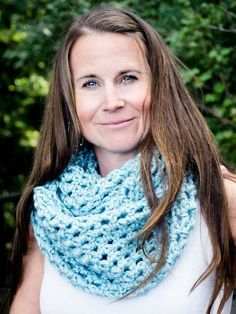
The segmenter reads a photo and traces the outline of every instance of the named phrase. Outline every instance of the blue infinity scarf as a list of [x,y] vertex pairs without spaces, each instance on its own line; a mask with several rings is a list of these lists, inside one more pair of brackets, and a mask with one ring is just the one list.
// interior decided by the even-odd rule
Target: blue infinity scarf
[[[114,170],[105,177],[101,177],[98,172],[98,166],[93,151],[84,148],[78,155],[73,157],[58,179],[47,183],[34,189],[34,201],[31,219],[37,241],[41,250],[62,276],[66,278],[74,285],[94,294],[109,297],[122,297],[139,284],[150,272],[154,266],[144,254],[137,244],[136,236],[151,215],[151,211],[147,203],[141,183],[140,168],[140,154],[128,161],[119,169]],[[195,221],[195,214],[197,209],[196,188],[192,175],[186,174],[180,192],[171,209],[166,216],[166,223],[169,242],[168,252],[165,265],[149,283],[133,295],[139,295],[145,293],[169,273],[182,252]],[[157,153],[158,167],[154,157],[152,163],[152,179],[157,198],[161,199],[166,188],[166,180],[161,179],[165,168],[162,159]],[[158,229],[147,243],[147,252],[154,257],[159,257]]]

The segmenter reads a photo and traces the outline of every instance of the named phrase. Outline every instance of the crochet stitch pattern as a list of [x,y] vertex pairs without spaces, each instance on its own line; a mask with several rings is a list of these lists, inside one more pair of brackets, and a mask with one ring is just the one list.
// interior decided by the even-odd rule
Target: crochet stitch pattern
[[[74,285],[90,293],[111,298],[118,298],[124,296],[141,282],[153,270],[153,265],[138,246],[136,235],[146,223],[151,214],[141,183],[140,168],[140,154],[128,161],[119,169],[115,169],[105,177],[100,176],[96,159],[93,151],[83,147],[78,155],[73,157],[58,179],[47,183],[34,189],[34,202],[32,210],[31,219],[37,241],[41,250],[62,276],[67,279]],[[182,252],[195,221],[195,216],[198,206],[196,197],[197,191],[192,175],[188,173],[185,177],[178,195],[171,210],[166,216],[166,222],[169,241],[168,253],[165,264],[153,279],[147,285],[136,291],[133,295],[144,294],[168,274],[180,256]],[[161,174],[165,169],[161,156],[157,153],[159,160],[158,167],[154,157],[151,169],[154,188],[158,199],[162,198],[167,184],[161,180]],[[156,258],[160,252],[157,247],[158,230],[147,244],[147,253]]]

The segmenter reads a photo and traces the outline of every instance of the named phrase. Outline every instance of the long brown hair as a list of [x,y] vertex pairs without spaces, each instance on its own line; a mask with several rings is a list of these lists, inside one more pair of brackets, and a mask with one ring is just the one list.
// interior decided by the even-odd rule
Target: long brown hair
[[[22,259],[27,250],[27,241],[29,233],[30,215],[32,203],[32,192],[34,187],[56,178],[65,167],[74,151],[78,150],[81,134],[79,122],[76,115],[72,76],[70,69],[70,53],[75,41],[89,31],[119,33],[128,36],[137,36],[142,42],[145,48],[145,55],[151,71],[151,95],[152,103],[150,111],[150,129],[140,148],[141,154],[141,173],[144,190],[152,211],[152,215],[138,236],[142,239],[142,247],[145,252],[145,244],[152,230],[158,226],[162,233],[162,247],[160,259],[156,263],[155,271],[141,284],[146,284],[164,264],[168,243],[164,220],[167,211],[171,210],[171,206],[179,191],[183,177],[187,170],[194,172],[197,178],[198,193],[201,210],[207,224],[212,244],[213,254],[212,261],[204,273],[195,284],[193,289],[213,271],[216,276],[214,288],[207,312],[209,314],[211,310],[215,299],[223,286],[223,298],[216,313],[220,313],[226,301],[234,288],[234,279],[235,251],[227,214],[227,203],[220,166],[222,161],[216,149],[212,135],[182,81],[177,70],[177,61],[171,54],[157,32],[144,21],[133,13],[113,7],[101,7],[73,22],[56,56],[52,72],[50,90],[42,124],[40,138],[31,175],[26,188],[17,207],[17,223],[13,247],[13,279],[12,296],[15,292],[21,277]],[[157,148],[165,161],[168,178],[168,189],[162,201],[158,203],[152,185],[150,167],[150,161]]]

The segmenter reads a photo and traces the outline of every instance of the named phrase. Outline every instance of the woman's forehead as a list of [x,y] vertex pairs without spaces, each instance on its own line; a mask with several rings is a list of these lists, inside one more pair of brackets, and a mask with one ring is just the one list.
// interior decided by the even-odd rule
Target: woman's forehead
[[104,67],[111,62],[113,67],[120,65],[135,67],[147,67],[146,56],[143,50],[143,45],[140,38],[136,36],[129,36],[125,34],[95,32],[90,32],[82,36],[75,42],[71,51],[71,59],[72,67],[76,64],[82,67],[86,66],[91,69],[100,63],[102,63]]

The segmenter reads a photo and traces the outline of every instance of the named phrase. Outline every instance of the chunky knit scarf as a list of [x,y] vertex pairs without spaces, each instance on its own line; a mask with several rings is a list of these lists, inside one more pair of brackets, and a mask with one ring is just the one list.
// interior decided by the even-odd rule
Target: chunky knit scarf
[[[31,218],[36,238],[41,250],[62,276],[66,278],[74,285],[94,294],[109,297],[122,297],[139,284],[152,271],[154,266],[145,255],[138,245],[136,236],[150,217],[151,211],[147,203],[141,183],[140,170],[140,154],[128,161],[119,169],[114,170],[105,177],[99,175],[97,162],[93,152],[85,148],[78,156],[74,156],[59,178],[44,185],[34,189],[34,204]],[[165,265],[153,279],[145,286],[133,294],[137,295],[142,294],[158,283],[170,271],[182,252],[195,221],[195,215],[197,207],[196,194],[196,188],[191,174],[186,174],[180,192],[171,209],[166,216],[166,221],[169,243],[168,251]],[[166,170],[159,154],[158,166],[154,158],[152,164],[152,179],[157,197],[159,201],[163,196],[166,186],[166,180],[161,179]],[[158,229],[149,240],[146,247],[149,254],[155,258],[159,256]]]

